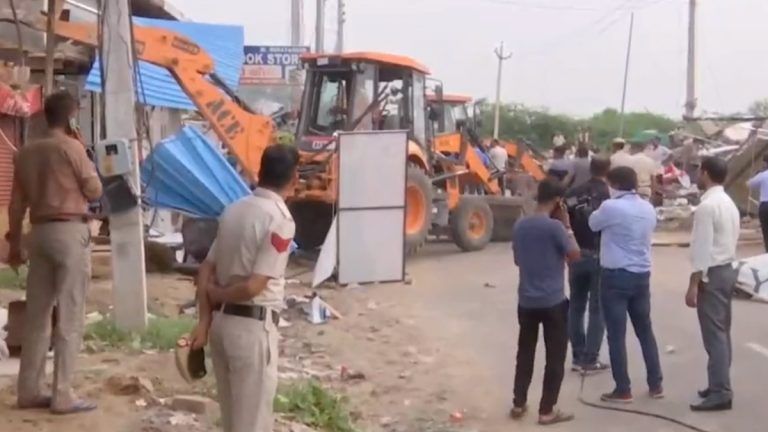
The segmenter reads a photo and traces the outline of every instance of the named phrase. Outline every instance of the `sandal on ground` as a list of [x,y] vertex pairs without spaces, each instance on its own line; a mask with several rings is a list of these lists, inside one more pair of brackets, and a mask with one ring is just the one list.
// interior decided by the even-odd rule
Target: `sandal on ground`
[[80,400],[73,403],[70,407],[63,409],[51,409],[52,414],[59,415],[66,415],[83,413],[92,411],[97,408],[97,404],[87,401]]
[[515,419],[519,419],[523,417],[526,414],[527,410],[527,406],[522,406],[524,407],[514,407],[510,410],[509,414],[510,418]]
[[572,414],[563,412],[557,409],[551,416],[539,416],[538,424],[543,425],[552,425],[571,421],[576,417]]
[[51,407],[52,400],[52,396],[41,396],[28,403],[18,404],[18,409],[26,410],[27,409],[47,409]]

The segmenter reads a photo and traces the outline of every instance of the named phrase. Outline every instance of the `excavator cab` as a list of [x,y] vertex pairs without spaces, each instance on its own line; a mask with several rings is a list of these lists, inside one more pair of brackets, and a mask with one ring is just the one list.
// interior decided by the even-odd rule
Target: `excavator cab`
[[305,88],[302,100],[297,136],[299,150],[307,154],[328,152],[334,148],[334,132],[341,131],[408,130],[410,139],[420,146],[426,145],[425,104],[424,97],[425,76],[430,72],[424,66],[406,57],[375,53],[352,53],[348,54],[310,54],[303,57],[306,74]]
[[[371,131],[408,130],[408,161],[423,172],[428,169],[427,154],[428,141],[425,96],[425,82],[430,70],[411,58],[387,54],[362,52],[342,54],[307,54],[302,59],[306,76],[296,136],[296,141],[300,154],[300,183],[296,193],[289,203],[297,225],[296,242],[304,249],[312,249],[322,244],[333,217],[333,207],[337,200],[338,163],[335,151],[337,131]],[[406,223],[406,238],[410,229],[425,239],[430,220],[431,203],[430,182],[424,173],[418,194],[411,193],[407,205],[409,209],[417,208],[418,217],[409,219],[411,223]]]

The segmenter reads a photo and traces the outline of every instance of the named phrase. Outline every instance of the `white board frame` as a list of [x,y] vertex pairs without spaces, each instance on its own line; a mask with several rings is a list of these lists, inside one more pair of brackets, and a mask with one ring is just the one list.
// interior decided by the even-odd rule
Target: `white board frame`
[[[338,200],[336,241],[337,239],[337,251],[338,280],[340,284],[376,282],[381,283],[399,282],[405,279],[405,206],[407,167],[408,133],[403,129],[393,131],[367,131],[339,133],[338,141],[339,163]],[[398,275],[391,277],[385,277],[381,280],[364,280],[359,275],[359,270],[350,270],[344,267],[347,260],[341,260],[345,252],[345,246],[342,242],[342,230],[346,230],[343,222],[345,213],[356,212],[371,212],[391,213],[395,209],[402,213],[400,229],[400,245],[399,249],[400,259],[400,270]],[[396,199],[392,197],[386,197],[386,203],[376,204],[376,190],[365,194],[369,198],[363,199],[356,199],[350,195],[353,189],[360,189],[345,186],[349,173],[345,177],[345,165],[354,159],[357,164],[354,170],[355,180],[359,180],[361,175],[378,176],[377,181],[383,181],[378,174],[381,170],[376,157],[364,157],[354,154],[354,141],[357,137],[364,136],[369,140],[375,135],[394,141],[388,146],[397,145],[397,141],[402,141],[402,152],[393,153],[400,156],[402,164],[393,161],[392,166],[402,167],[402,195]],[[354,181],[358,186],[366,182]],[[401,177],[396,174],[396,178]]]

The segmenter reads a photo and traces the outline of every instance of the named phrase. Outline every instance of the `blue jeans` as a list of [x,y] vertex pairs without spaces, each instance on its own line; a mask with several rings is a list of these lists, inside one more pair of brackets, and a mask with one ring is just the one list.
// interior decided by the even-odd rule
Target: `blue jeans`
[[624,270],[603,269],[601,275],[601,298],[607,334],[612,372],[616,386],[615,391],[622,394],[631,393],[631,382],[627,371],[626,332],[627,314],[629,316],[642,350],[647,372],[647,383],[650,390],[656,390],[661,388],[663,378],[660,363],[657,344],[652,328],[650,313],[650,273],[635,273]]
[[[573,365],[591,365],[597,362],[605,331],[600,303],[600,286],[599,282],[600,274],[599,259],[595,256],[583,256],[583,258],[570,266],[570,305],[568,329],[573,353]],[[585,332],[585,315],[587,311],[587,306],[589,315]]]

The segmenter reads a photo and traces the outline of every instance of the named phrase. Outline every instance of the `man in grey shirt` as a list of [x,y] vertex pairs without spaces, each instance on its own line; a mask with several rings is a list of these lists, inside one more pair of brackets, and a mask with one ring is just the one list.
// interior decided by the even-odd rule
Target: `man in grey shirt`
[[515,261],[520,271],[518,294],[518,318],[520,327],[514,388],[514,406],[510,413],[512,418],[521,418],[527,410],[527,394],[532,378],[539,327],[543,326],[546,351],[546,363],[542,395],[539,407],[539,424],[548,425],[572,420],[574,415],[555,410],[564,374],[564,370],[568,341],[567,324],[569,303],[565,295],[564,271],[566,262],[578,260],[580,255],[578,247],[570,234],[570,223],[567,211],[563,203],[564,189],[558,179],[546,178],[538,185],[537,206],[535,214],[522,218],[515,226],[513,233],[513,248]]

